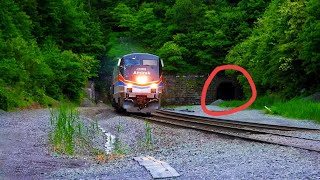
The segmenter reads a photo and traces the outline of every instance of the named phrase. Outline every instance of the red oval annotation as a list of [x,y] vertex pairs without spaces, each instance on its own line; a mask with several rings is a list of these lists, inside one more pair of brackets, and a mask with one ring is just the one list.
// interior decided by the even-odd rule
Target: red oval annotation
[[[206,81],[202,90],[201,99],[201,107],[204,112],[209,115],[214,116],[220,116],[232,114],[245,109],[248,107],[255,101],[257,94],[256,88],[252,78],[248,72],[243,68],[239,66],[235,65],[222,65],[224,66],[219,66],[214,69]],[[207,109],[205,102],[206,98],[206,94],[209,86],[211,82],[217,73],[222,70],[226,70],[227,69],[231,69],[239,71],[246,77],[250,85],[252,93],[252,95],[248,102],[240,106],[230,110],[220,111],[211,111]]]

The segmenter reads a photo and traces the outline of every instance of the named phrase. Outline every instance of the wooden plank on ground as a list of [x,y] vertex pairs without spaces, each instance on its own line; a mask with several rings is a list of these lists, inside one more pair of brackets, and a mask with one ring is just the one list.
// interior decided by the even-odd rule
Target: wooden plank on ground
[[181,175],[173,168],[167,163],[162,161],[157,160],[154,158],[149,156],[145,157],[144,156],[140,156],[138,157],[134,157],[134,160],[138,162],[140,165],[145,167],[150,173],[154,179],[163,178],[177,177]]

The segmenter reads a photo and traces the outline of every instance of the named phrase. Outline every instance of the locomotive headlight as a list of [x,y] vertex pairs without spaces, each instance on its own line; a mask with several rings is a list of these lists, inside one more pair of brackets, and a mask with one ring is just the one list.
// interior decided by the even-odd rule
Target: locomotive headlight
[[146,76],[138,76],[136,79],[136,81],[140,84],[146,84],[148,80]]
[[151,88],[157,88],[157,84],[151,84]]

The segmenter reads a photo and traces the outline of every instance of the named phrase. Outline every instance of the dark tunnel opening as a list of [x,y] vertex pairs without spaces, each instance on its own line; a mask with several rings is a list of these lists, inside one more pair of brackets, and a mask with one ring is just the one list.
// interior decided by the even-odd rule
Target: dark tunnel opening
[[235,100],[236,98],[236,88],[233,84],[232,82],[222,82],[222,84],[221,82],[217,88],[217,95],[216,99],[229,100]]

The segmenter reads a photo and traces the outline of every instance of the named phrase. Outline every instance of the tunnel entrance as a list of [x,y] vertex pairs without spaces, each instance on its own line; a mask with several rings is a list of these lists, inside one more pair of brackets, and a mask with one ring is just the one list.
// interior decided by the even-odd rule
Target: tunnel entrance
[[228,100],[232,100],[236,99],[236,87],[234,86],[232,82],[223,82],[219,84],[217,88],[217,95],[216,99]]

